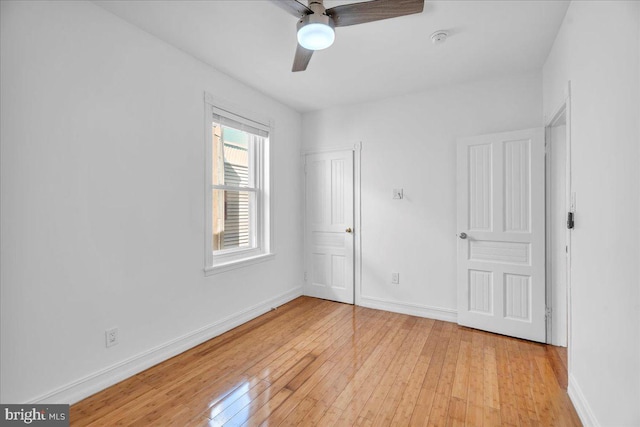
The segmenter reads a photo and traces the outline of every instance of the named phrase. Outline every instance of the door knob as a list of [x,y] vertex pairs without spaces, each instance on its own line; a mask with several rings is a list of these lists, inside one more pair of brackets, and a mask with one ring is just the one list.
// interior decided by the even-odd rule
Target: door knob
[[352,229],[350,227],[345,230],[347,233],[352,233]]
[[462,233],[461,232],[459,236],[460,238],[461,239],[465,239],[467,238],[467,234],[463,232]]

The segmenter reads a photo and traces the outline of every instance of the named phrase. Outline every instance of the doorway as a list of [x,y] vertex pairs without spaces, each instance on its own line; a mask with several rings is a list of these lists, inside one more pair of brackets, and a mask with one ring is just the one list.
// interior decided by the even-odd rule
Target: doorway
[[570,162],[569,137],[567,119],[568,111],[565,103],[558,111],[546,127],[546,153],[545,158],[546,180],[546,218],[547,228],[546,232],[547,296],[547,343],[557,346],[568,347],[569,266],[570,246],[570,223],[569,213],[573,211],[571,200],[570,179]]
[[356,233],[354,209],[354,150],[347,149],[305,154],[305,258],[304,295],[352,304],[355,302],[355,259]]

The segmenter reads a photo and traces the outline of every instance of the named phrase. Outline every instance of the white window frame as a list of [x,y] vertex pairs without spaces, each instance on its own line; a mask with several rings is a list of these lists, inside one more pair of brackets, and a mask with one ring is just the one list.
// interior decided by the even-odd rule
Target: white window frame
[[[247,112],[226,102],[216,100],[209,94],[205,92],[205,244],[205,264],[204,271],[207,276],[265,261],[273,257],[271,195],[271,181],[270,144],[272,140],[274,126],[272,121],[263,119],[252,113]],[[252,212],[251,219],[251,233],[250,240],[256,244],[249,248],[235,248],[213,252],[212,247],[212,190],[217,189],[237,190],[237,187],[229,187],[218,185],[214,186],[212,180],[212,147],[213,143],[212,134],[213,115],[218,115],[269,133],[268,137],[264,138],[262,143],[254,143],[254,153],[250,161],[250,173],[253,173],[253,190],[247,190],[255,193],[255,207]]]

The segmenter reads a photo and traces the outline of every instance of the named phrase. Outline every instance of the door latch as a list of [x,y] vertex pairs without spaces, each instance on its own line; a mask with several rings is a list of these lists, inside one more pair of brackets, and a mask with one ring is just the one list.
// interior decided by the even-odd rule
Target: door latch
[[573,229],[574,227],[574,213],[572,212],[568,212],[567,219],[567,228],[569,229]]

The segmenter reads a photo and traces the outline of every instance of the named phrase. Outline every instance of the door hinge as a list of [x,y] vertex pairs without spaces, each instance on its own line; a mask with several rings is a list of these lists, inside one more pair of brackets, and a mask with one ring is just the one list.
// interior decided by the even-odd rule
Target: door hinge
[[307,273],[305,270],[303,277],[304,275],[304,280],[306,283],[307,279]]
[[547,319],[551,318],[552,312],[552,308],[550,307],[546,307],[545,310],[545,316]]

